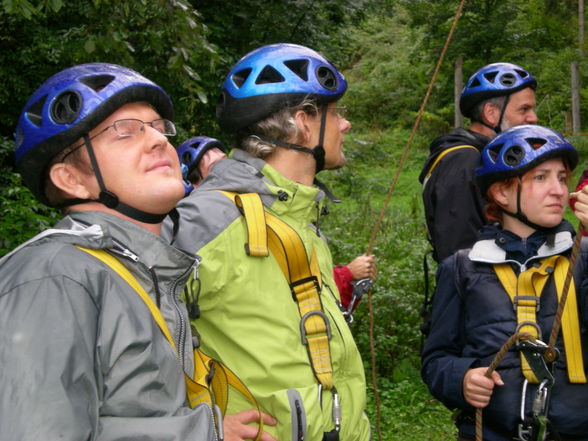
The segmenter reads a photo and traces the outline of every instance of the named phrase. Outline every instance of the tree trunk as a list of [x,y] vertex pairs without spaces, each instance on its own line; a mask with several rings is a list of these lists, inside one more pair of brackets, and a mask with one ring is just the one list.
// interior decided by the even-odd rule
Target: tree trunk
[[454,79],[454,101],[455,105],[454,120],[454,127],[463,127],[464,123],[464,118],[460,110],[459,106],[460,98],[463,87],[463,59],[461,55],[456,58],[455,62]]

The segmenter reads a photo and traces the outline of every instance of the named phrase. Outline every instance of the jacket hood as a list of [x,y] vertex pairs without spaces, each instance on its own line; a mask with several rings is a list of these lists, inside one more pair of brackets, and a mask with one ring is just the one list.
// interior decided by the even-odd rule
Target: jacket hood
[[423,168],[419,177],[419,181],[422,183],[430,167],[440,153],[449,148],[461,145],[470,145],[476,147],[480,152],[490,140],[488,137],[473,131],[461,128],[457,128],[448,133],[436,138],[430,143],[430,153],[424,164]]
[[[58,239],[60,243],[82,246],[93,249],[109,249],[140,261],[148,267],[155,268],[166,273],[177,274],[179,263],[181,267],[190,268],[194,263],[194,259],[186,254],[170,246],[160,237],[131,222],[110,214],[97,211],[80,212],[71,213],[58,222],[54,228],[46,230],[19,246],[0,260],[0,264],[9,258],[19,250],[36,242],[43,241],[50,237],[52,241]],[[136,254],[134,250],[141,250]]]

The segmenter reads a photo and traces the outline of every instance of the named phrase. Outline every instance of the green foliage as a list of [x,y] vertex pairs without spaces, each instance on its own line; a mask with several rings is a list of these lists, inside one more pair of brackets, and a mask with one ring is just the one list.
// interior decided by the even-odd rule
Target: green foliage
[[[0,170],[0,257],[26,240],[43,230],[53,225],[60,217],[57,212],[37,202],[34,197],[27,189],[23,187],[19,176],[9,166],[1,165]],[[8,163],[13,151],[13,142],[6,138],[0,137],[0,164]]]

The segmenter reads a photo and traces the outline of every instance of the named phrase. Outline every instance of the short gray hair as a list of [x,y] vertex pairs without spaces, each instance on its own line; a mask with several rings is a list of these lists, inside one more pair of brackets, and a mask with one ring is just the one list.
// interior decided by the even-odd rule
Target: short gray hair
[[297,111],[302,110],[307,113],[313,115],[318,115],[318,107],[315,101],[307,98],[302,101],[299,105],[295,106],[286,107],[272,114],[268,117],[248,127],[245,132],[241,134],[240,147],[251,155],[262,159],[273,153],[277,147],[269,141],[262,140],[257,134],[285,142],[296,142],[300,136],[299,130],[294,117]]
[[495,106],[500,109],[505,103],[508,95],[504,95],[506,96],[493,97],[483,101],[475,105],[472,109],[470,118],[472,122],[483,122],[483,112],[485,104],[491,104]]

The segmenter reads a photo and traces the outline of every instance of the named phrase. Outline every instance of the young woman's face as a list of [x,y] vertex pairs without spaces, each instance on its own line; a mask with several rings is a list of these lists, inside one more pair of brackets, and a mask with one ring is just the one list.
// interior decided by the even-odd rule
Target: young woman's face
[[[561,158],[555,158],[540,164],[536,167],[523,175],[521,184],[520,209],[532,223],[548,228],[556,226],[562,221],[568,198],[567,178],[568,172]],[[505,191],[508,203],[506,208],[512,212],[517,212],[517,185],[513,185]]]

